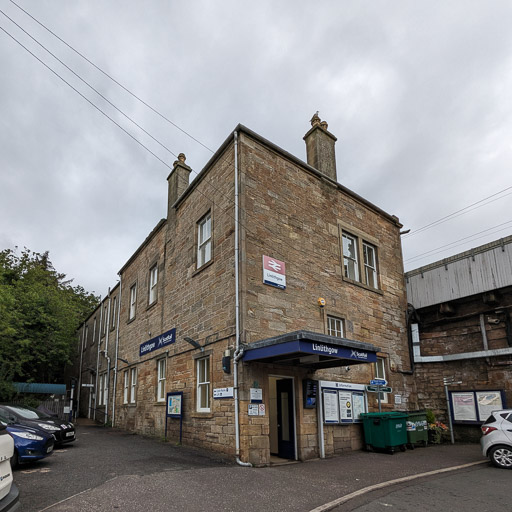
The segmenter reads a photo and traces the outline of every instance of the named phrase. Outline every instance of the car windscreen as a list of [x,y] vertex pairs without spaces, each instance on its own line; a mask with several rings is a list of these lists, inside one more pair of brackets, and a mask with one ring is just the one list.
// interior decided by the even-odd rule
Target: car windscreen
[[47,419],[46,415],[44,415],[34,409],[22,407],[14,406],[5,406],[5,409],[12,412],[17,415],[24,419],[36,420],[39,419]]

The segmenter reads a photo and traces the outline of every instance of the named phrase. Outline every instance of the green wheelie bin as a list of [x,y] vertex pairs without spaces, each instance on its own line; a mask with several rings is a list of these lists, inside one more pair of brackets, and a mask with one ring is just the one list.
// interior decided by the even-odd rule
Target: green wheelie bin
[[407,445],[410,449],[414,449],[416,445],[427,446],[428,442],[428,428],[426,411],[409,411],[407,414],[407,420],[406,424],[407,430]]
[[406,451],[407,439],[406,423],[408,416],[405,412],[376,412],[374,413],[365,413],[361,414],[361,419],[363,420],[365,443],[367,451],[379,450],[383,450],[393,454],[398,447],[402,451]]

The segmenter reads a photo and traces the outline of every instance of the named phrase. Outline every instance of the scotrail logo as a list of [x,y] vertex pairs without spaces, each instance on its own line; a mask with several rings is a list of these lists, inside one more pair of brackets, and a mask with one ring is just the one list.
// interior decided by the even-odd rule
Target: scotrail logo
[[355,350],[352,350],[351,353],[351,358],[362,359],[366,359],[368,358],[368,354],[365,352],[359,352]]

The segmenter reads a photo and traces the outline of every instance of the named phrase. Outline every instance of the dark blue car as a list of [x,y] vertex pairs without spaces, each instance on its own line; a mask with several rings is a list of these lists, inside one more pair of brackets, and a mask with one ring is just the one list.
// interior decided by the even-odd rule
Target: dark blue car
[[54,436],[42,430],[18,424],[8,420],[5,416],[0,415],[0,422],[5,425],[6,429],[14,441],[14,453],[11,459],[11,466],[14,468],[20,463],[38,460],[46,457],[53,453],[54,443]]

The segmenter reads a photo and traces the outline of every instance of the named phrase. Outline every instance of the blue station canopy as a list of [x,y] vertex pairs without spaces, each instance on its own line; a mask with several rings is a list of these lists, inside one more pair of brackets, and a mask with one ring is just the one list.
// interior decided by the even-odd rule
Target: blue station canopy
[[377,353],[381,349],[371,344],[328,335],[301,330],[262,340],[246,345],[242,359],[246,362],[254,362],[278,364],[316,369],[328,368],[365,363],[372,363],[377,361]]

